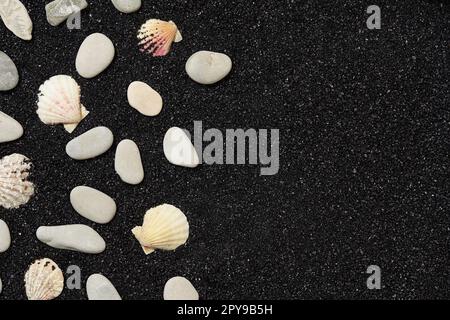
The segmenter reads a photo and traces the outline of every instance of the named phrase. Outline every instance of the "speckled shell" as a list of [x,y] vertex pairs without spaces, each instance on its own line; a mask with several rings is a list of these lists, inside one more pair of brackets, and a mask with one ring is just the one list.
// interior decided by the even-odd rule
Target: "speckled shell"
[[151,19],[143,24],[138,32],[139,45],[142,52],[146,52],[154,56],[164,56],[168,54],[171,48],[172,43],[181,41],[182,39],[181,35],[178,30],[176,24],[171,21],[168,22],[156,19]]
[[28,181],[29,171],[31,167],[31,163],[27,157],[19,154],[11,154],[13,155],[6,156],[0,160],[0,206],[7,209],[16,208],[28,202],[34,193],[34,184]]
[[29,300],[51,300],[57,298],[62,293],[64,285],[64,277],[62,271],[55,262],[45,257],[44,259],[36,260],[29,268],[25,275],[25,283],[26,293]]
[[164,204],[148,210],[144,217],[144,221],[142,226],[135,227],[132,231],[134,235],[141,245],[145,253],[148,254],[152,253],[155,249],[166,250],[173,250],[186,243],[189,235],[189,225],[186,217],[181,210],[171,205]]
[[38,106],[37,114],[42,122],[49,125],[62,124],[67,125],[66,130],[72,132],[78,123],[87,115],[87,111],[80,102],[80,87],[74,79],[66,75],[58,75],[52,77],[39,87]]

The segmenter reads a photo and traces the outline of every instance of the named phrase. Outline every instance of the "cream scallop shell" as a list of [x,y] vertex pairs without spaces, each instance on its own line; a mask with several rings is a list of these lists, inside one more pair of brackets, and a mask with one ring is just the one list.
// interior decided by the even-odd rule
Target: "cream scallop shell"
[[52,77],[39,87],[38,102],[38,107],[37,114],[42,122],[49,125],[64,124],[67,131],[72,132],[81,121],[88,113],[88,112],[80,102],[80,87],[74,79],[66,75],[57,75]]
[[56,298],[62,293],[64,285],[64,277],[62,271],[55,262],[45,257],[44,259],[36,260],[29,268],[25,275],[25,283],[26,293],[29,300],[51,300]]
[[29,171],[31,167],[31,163],[27,157],[19,154],[11,154],[13,155],[6,156],[0,160],[0,206],[7,209],[16,208],[28,202],[34,193],[34,184],[28,181]]
[[149,254],[153,252],[157,249],[164,250],[173,250],[186,243],[189,235],[189,225],[186,217],[181,210],[171,205],[163,204],[147,211],[144,217],[144,221],[142,226],[135,227],[132,231],[134,235],[141,245],[145,253]]

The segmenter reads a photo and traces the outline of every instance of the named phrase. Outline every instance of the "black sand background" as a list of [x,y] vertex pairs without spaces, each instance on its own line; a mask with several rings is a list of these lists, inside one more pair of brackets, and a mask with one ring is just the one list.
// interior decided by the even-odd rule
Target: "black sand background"
[[[0,217],[9,224],[13,240],[10,250],[0,255],[0,274],[4,288],[0,299],[24,299],[23,276],[29,264],[40,257],[50,257],[64,269],[73,264],[82,267],[83,290],[65,290],[60,299],[86,299],[85,282],[90,273],[102,273],[114,283],[124,299],[161,299],[164,282],[178,274],[190,279],[204,299],[406,298],[449,298],[448,267],[449,200],[448,196],[449,104],[448,85],[449,5],[439,1],[376,1],[382,10],[382,30],[371,31],[366,28],[366,9],[373,1],[337,1],[333,4],[322,1],[145,1],[138,14],[121,14],[107,1],[89,1],[90,7],[82,12],[82,30],[68,31],[65,26],[51,27],[45,19],[44,1],[24,0],[34,23],[33,41],[25,43],[0,26],[0,48],[16,62],[22,79],[16,90],[0,94],[0,109],[18,119],[26,131],[21,140],[0,146],[0,157],[16,152],[29,156],[35,165],[32,177],[38,192],[26,206],[14,211],[0,210]],[[161,150],[164,133],[171,125],[193,129],[193,120],[202,120],[205,128],[279,128],[281,133],[280,172],[275,176],[259,176],[259,166],[201,166],[194,171],[169,165]],[[72,136],[61,128],[43,125],[35,114],[38,86],[56,73],[74,76],[82,88],[82,100],[91,113]],[[146,210],[164,202],[176,205],[187,214],[192,230],[188,244],[174,253],[160,252],[145,256],[129,230],[140,222]],[[107,241],[107,250],[99,256],[56,250],[38,242],[34,233],[40,225],[85,223],[96,229]],[[77,51],[85,36],[100,31],[112,39],[118,53],[111,67],[93,80],[82,79],[76,72],[74,64]],[[136,30],[149,17],[176,21],[185,39],[175,46],[165,58],[152,58],[137,51]],[[114,197],[118,205],[118,216],[108,225],[98,225],[81,218],[71,207],[68,196],[72,187],[85,184],[99,189]],[[233,57],[233,73],[217,86],[207,87],[192,82],[184,72],[185,60],[197,50],[221,51]],[[115,146],[100,158],[84,162],[73,161],[63,151],[68,140],[99,124],[110,127],[115,135]],[[113,161],[116,143],[125,138],[133,139],[140,146],[146,173],[145,182],[135,187],[123,184],[115,173]],[[157,118],[145,118],[127,105],[126,88],[134,80],[145,81],[162,94],[166,106]],[[366,268],[373,263],[382,268],[382,291],[369,291],[366,287]]]

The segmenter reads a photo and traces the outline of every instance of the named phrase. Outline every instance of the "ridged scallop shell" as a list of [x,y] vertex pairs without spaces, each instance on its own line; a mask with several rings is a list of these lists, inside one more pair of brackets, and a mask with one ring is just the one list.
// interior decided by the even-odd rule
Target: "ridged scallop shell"
[[182,38],[175,23],[171,21],[168,22],[166,21],[155,19],[151,19],[144,23],[138,32],[139,45],[142,52],[146,52],[155,56],[164,56],[168,54],[171,48],[172,43],[181,41]]
[[34,193],[34,184],[26,180],[29,178],[29,171],[31,167],[31,163],[27,157],[19,154],[11,154],[13,155],[6,156],[0,160],[0,206],[7,209],[16,208],[28,202]]
[[24,40],[32,40],[32,22],[29,15],[27,10],[23,4],[18,0],[0,0],[0,15],[6,27],[11,31],[18,37]]
[[51,300],[57,298],[62,293],[64,285],[64,277],[62,271],[55,262],[45,257],[44,259],[36,260],[29,268],[25,275],[25,283],[26,293],[29,300]]
[[163,204],[147,211],[144,217],[144,221],[142,226],[135,227],[132,231],[134,235],[141,245],[145,253],[149,254],[153,252],[157,249],[164,250],[173,250],[186,243],[189,235],[189,225],[186,217],[181,210],[171,205]]
[[67,131],[72,132],[78,124],[88,113],[88,112],[80,102],[80,87],[74,79],[66,75],[57,75],[52,77],[39,87],[38,102],[38,107],[37,114],[42,122],[49,125],[64,124]]

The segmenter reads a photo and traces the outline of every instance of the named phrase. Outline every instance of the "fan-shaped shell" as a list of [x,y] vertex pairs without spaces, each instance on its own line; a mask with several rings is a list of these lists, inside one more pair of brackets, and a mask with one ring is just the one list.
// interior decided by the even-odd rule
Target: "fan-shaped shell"
[[144,221],[142,226],[135,227],[132,231],[136,238],[142,246],[145,253],[148,254],[157,249],[166,250],[173,250],[186,243],[189,235],[189,225],[186,217],[181,210],[171,205],[164,204],[148,210],[144,217]]
[[13,155],[6,156],[0,160],[0,206],[7,209],[16,208],[28,202],[34,193],[34,184],[28,181],[29,171],[31,167],[31,163],[27,157],[19,154],[11,154]]
[[174,41],[179,42],[182,38],[175,23],[171,21],[168,22],[166,21],[155,19],[151,19],[143,24],[138,32],[139,45],[142,52],[146,52],[155,56],[164,56],[170,52],[171,46]]
[[42,122],[49,125],[62,124],[69,126],[65,129],[70,132],[74,130],[77,124],[86,116],[88,112],[80,103],[80,87],[74,79],[66,75],[57,75],[52,77],[39,87],[38,102],[38,107],[37,114]]
[[36,260],[29,268],[25,275],[25,283],[26,293],[29,300],[51,300],[56,298],[62,293],[64,285],[64,277],[62,271],[55,262],[45,257],[44,259]]

